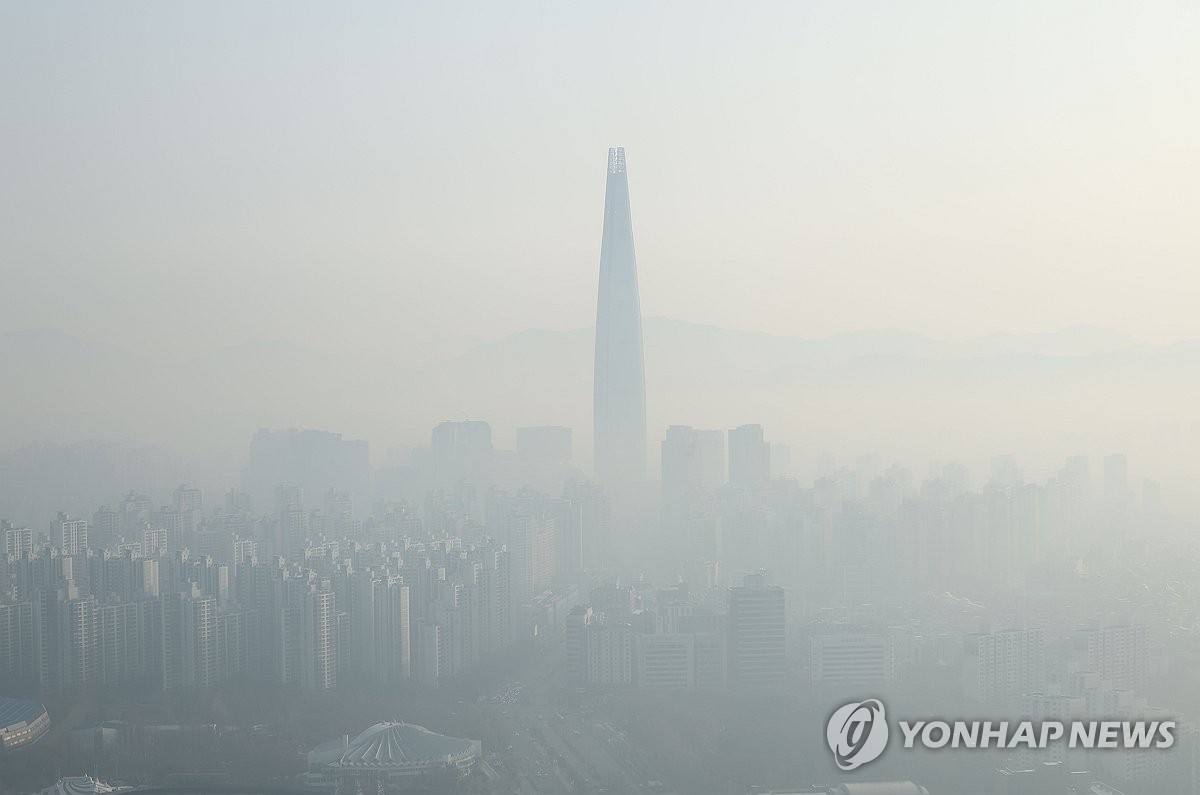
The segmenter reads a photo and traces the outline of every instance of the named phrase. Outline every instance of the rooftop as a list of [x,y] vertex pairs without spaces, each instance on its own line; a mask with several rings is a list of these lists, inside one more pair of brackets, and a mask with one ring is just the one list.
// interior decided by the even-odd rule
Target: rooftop
[[0,699],[0,730],[21,724],[31,722],[40,716],[45,710],[43,705],[37,701],[17,699]]
[[471,740],[451,737],[438,734],[418,725],[400,722],[381,722],[370,727],[354,738],[337,740],[319,746],[309,754],[310,765],[330,765],[343,768],[404,767],[463,760],[478,753],[478,744]]
[[121,791],[116,788],[85,775],[76,777],[65,777],[61,779],[54,785],[42,791],[39,795],[99,795],[103,793],[111,793]]

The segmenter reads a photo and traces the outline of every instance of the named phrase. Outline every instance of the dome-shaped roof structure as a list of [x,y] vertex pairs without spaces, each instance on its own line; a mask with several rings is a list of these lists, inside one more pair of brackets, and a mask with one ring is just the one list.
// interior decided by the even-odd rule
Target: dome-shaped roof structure
[[830,795],[930,795],[927,789],[910,781],[902,782],[865,782],[842,784],[832,789]]
[[370,727],[352,739],[346,737],[326,743],[312,750],[308,756],[310,774],[318,774],[322,776],[365,775],[407,776],[427,771],[452,767],[468,771],[480,753],[480,744],[476,741],[446,736],[431,731],[419,725],[401,722],[381,722]]
[[55,784],[41,791],[40,795],[103,795],[107,793],[115,793],[127,788],[116,788],[86,775],[75,777],[63,777]]
[[418,725],[400,722],[382,722],[371,726],[349,742],[335,763],[342,767],[396,767],[410,765],[422,765],[437,761],[450,761],[475,753],[475,745],[472,741],[438,734]]

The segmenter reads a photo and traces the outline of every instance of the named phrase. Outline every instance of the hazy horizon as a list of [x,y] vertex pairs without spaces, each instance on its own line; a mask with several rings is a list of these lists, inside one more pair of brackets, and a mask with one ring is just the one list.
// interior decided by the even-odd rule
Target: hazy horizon
[[14,302],[0,318],[0,331],[43,326],[129,348],[187,354],[263,338],[378,352],[456,338],[495,339],[526,328],[573,329],[592,324],[606,146],[627,147],[644,314],[811,339],[861,328],[901,328],[940,338],[1047,332],[1079,324],[1113,327],[1154,343],[1200,337],[1187,289],[1200,244],[1187,230],[1200,205],[1196,71],[1189,49],[1200,31],[1200,11],[1188,5],[1144,10],[1103,3],[978,7],[947,3],[913,7],[765,3],[731,16],[716,5],[692,4],[687,13],[641,4],[571,8],[364,4],[341,14],[314,4],[64,6],[50,3],[6,5],[0,32],[7,138],[0,229]]
[[[1163,348],[1200,339],[1200,334],[1152,341],[1117,327],[1090,323],[1077,323],[1024,332],[1001,330],[979,334],[933,334],[896,326],[867,326],[844,329],[826,334],[806,335],[775,332],[752,328],[728,326],[666,315],[645,315],[645,320],[679,324],[718,331],[800,342],[820,342],[863,335],[892,334],[911,336],[934,342],[957,345],[1003,339],[1031,340],[1092,334],[1107,337],[1112,342],[1126,342],[1130,345]],[[527,334],[548,333],[565,334],[594,333],[594,324],[561,327],[533,326],[517,328],[490,336],[469,336],[449,335],[425,343],[435,352],[451,358],[471,349]],[[29,325],[0,331],[0,337],[56,335],[82,342],[149,356],[165,356],[173,352],[145,346],[146,339],[133,340],[123,345],[107,338],[74,333],[55,325]],[[311,344],[280,336],[261,336],[199,348],[187,354],[196,356],[254,345],[292,345],[323,354],[346,354],[346,349],[333,347],[316,340]],[[398,361],[405,361],[414,351],[397,349],[394,353]]]
[[746,795],[758,793],[913,795],[1200,795],[1200,332],[1200,146],[1200,3],[1053,2],[522,2],[235,0],[97,3],[9,0],[0,14],[0,795],[204,793],[299,795]]
[[[578,463],[590,453],[592,357],[607,147],[626,147],[643,316],[663,319],[647,337],[647,422],[651,462],[667,425],[726,428],[757,421],[807,467],[825,450],[909,459],[1024,454],[1049,468],[1075,449],[1148,449],[1171,470],[1185,460],[1160,442],[1161,427],[1191,428],[1200,404],[1200,371],[1187,341],[1200,339],[1190,286],[1200,240],[1188,231],[1200,205],[1196,41],[1200,9],[1075,2],[1049,6],[762,4],[730,14],[720,4],[497,7],[367,3],[337,12],[314,3],[88,6],[12,3],[0,12],[0,67],[7,76],[0,233],[11,300],[0,317],[3,364],[22,378],[0,427],[0,451],[36,441],[125,438],[164,443],[233,471],[256,427],[316,427],[370,440],[377,458],[424,444],[439,420],[487,419],[504,445],[519,425],[558,424],[573,428]],[[54,329],[68,338],[22,340],[20,329]]]

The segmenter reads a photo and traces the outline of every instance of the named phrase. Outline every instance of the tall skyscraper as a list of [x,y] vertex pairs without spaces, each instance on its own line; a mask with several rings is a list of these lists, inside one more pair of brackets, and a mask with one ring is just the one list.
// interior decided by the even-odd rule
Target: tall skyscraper
[[4,551],[6,556],[18,557],[25,556],[32,556],[33,550],[33,532],[31,528],[25,528],[6,526],[3,531],[4,539]]
[[753,490],[765,488],[770,483],[770,444],[764,441],[763,428],[759,425],[744,425],[729,431],[729,482],[739,487]]
[[357,675],[364,675],[377,684],[407,679],[410,675],[411,657],[411,630],[410,589],[399,576],[379,576],[368,571],[351,574],[351,602],[352,640],[351,661]]
[[321,590],[305,594],[300,604],[300,649],[302,657],[299,681],[304,689],[316,691],[334,689],[337,680],[338,638],[336,630],[337,614],[335,596],[331,591]]
[[698,430],[688,426],[669,426],[661,448],[662,487],[664,503],[681,501],[702,491],[719,488],[725,482],[725,445],[724,434],[717,430]]
[[443,421],[433,429],[431,442],[434,488],[452,490],[457,482],[464,479],[482,491],[491,482],[494,451],[490,426],[487,422],[467,420],[463,421]]
[[0,604],[0,677],[11,682],[34,676],[36,657],[34,646],[34,614],[33,603],[28,601],[12,604]]
[[728,672],[730,683],[739,686],[777,686],[787,679],[786,655],[785,593],[782,588],[770,584],[768,575],[764,572],[745,576],[744,586],[731,588],[729,592],[729,611]]
[[595,475],[600,482],[608,484],[632,483],[644,480],[646,472],[646,424],[644,364],[641,314],[626,165],[624,148],[609,148],[597,310],[594,385],[594,451]]
[[58,520],[61,531],[61,548],[64,555],[84,555],[88,548],[88,524],[86,520],[80,519],[73,519],[63,512],[59,512]]

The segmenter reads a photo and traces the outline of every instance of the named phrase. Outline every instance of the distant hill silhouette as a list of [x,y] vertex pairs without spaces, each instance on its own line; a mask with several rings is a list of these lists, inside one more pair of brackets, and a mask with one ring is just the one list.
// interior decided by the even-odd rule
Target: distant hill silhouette
[[[982,454],[1046,443],[1048,437],[1130,434],[1170,418],[1186,428],[1200,413],[1200,340],[1157,346],[1105,328],[1075,327],[1047,334],[990,336],[949,342],[901,330],[869,330],[808,339],[726,329],[661,318],[645,319],[649,427],[652,452],[668,423],[724,428],[747,422],[763,422],[771,439],[788,441],[807,457],[826,447],[934,452],[953,448],[946,436]],[[368,439],[378,460],[390,449],[427,443],[431,426],[443,419],[479,418],[491,421],[498,446],[512,446],[515,426],[558,423],[574,428],[578,462],[589,464],[593,333],[590,328],[566,331],[528,330],[489,342],[453,341],[442,351],[401,351],[396,361],[320,352],[285,341],[255,341],[190,357],[148,357],[47,329],[0,334],[0,369],[6,375],[5,410],[0,418],[0,449],[13,449],[39,439],[60,444],[96,437],[170,442],[187,458],[236,474],[244,462],[249,438],[257,427],[313,427]]]

